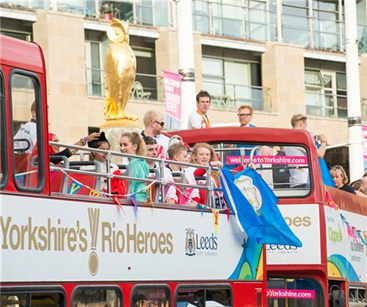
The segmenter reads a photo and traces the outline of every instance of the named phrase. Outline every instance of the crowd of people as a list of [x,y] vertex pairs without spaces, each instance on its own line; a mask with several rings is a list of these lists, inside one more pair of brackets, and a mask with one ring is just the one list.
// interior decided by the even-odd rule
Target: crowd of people
[[[174,183],[177,176],[183,172],[186,184],[191,185],[204,184],[208,167],[220,168],[224,166],[218,158],[212,146],[205,143],[197,143],[189,155],[190,147],[177,135],[167,136],[162,133],[165,125],[163,113],[153,110],[148,110],[143,117],[144,129],[140,132],[124,132],[120,138],[120,149],[121,153],[151,158],[147,159],[136,157],[129,158],[130,177],[134,177],[141,180],[134,180],[129,182],[131,193],[136,195],[136,200],[140,202],[147,202],[150,196],[144,188],[147,184],[144,180],[152,177],[152,170],[159,168],[158,161],[153,159],[165,158],[172,162],[165,165],[164,170],[164,181]],[[338,165],[334,166],[329,170],[324,160],[328,140],[324,134],[318,134],[314,139],[324,184],[335,187],[344,191],[367,197],[367,176],[349,186],[347,174],[342,167]],[[165,202],[169,204],[180,204],[195,205],[205,203],[206,193],[204,189],[190,188],[184,189],[184,194],[175,184],[170,184],[165,193]],[[200,91],[196,97],[197,110],[189,115],[188,122],[188,129],[202,129],[211,127],[210,120],[208,114],[211,104],[211,95],[205,91]],[[32,120],[21,127],[13,139],[27,139],[27,142],[15,142],[17,149],[22,147],[33,157],[37,157],[36,112],[35,103],[33,103],[31,109]],[[283,183],[292,188],[309,188],[309,168],[294,167],[287,170],[289,174],[288,181]],[[99,133],[93,133],[77,141],[74,145],[83,146],[87,144],[91,148],[103,150],[110,150],[110,144],[104,132]],[[213,207],[224,208],[223,194],[220,190],[219,172],[214,170],[211,174],[210,180],[214,188],[211,201]],[[240,127],[250,128],[256,126],[251,123],[254,111],[250,105],[241,105],[238,109],[237,117]],[[61,151],[58,146],[49,145],[50,159],[52,163],[59,163],[64,157],[69,158],[77,151],[67,148]],[[306,150],[300,147],[287,146],[279,148],[278,155],[297,156],[307,156]],[[307,130],[307,117],[301,114],[292,115],[291,121],[292,129]],[[98,161],[101,165],[101,173],[107,173],[106,164],[106,154],[97,152],[92,152],[89,160]],[[117,175],[121,174],[117,165],[111,162],[109,173]],[[107,191],[107,178],[101,178],[100,191]],[[58,138],[54,133],[49,133],[49,141],[58,142]],[[198,167],[186,167],[181,163],[189,163],[198,165]],[[111,191],[119,194],[127,192],[125,183],[125,190]],[[89,168],[84,166],[84,170]]]

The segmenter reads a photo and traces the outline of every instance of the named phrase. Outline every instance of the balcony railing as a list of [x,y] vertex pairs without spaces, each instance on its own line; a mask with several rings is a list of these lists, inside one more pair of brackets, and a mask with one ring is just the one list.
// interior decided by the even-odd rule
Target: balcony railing
[[[130,99],[135,100],[160,101],[164,101],[163,92],[163,88],[162,77],[154,75],[146,74],[139,74],[139,72],[136,76],[135,81],[131,90]],[[96,69],[86,68],[87,78],[87,96],[105,96],[104,70],[100,69]]]
[[212,106],[215,107],[236,110],[241,104],[248,104],[252,106],[255,110],[268,111],[272,111],[272,102],[270,93],[269,89],[258,86],[249,86],[232,84],[228,83],[224,83],[208,81],[203,81],[203,87],[211,94],[212,98]]
[[[275,1],[256,1],[252,0],[227,3],[218,3],[207,0],[194,0],[192,9],[194,29],[200,32],[215,35],[242,38],[260,41],[273,41],[281,39],[276,34],[282,35],[282,41],[301,45],[307,47],[330,50],[344,50],[344,31],[343,10],[326,12],[330,18],[318,18],[316,13],[326,13],[322,11],[311,10],[310,7],[296,7],[302,14],[282,12],[281,18],[277,18],[277,6]],[[109,20],[115,18],[131,21],[129,23],[156,26],[171,26],[175,24],[175,15],[174,6],[170,0],[149,1],[133,0],[125,1],[117,0],[113,1],[105,0],[0,0],[0,6],[15,9],[50,9],[80,14],[86,17]],[[358,24],[359,52],[367,52],[367,24]]]
[[337,95],[326,93],[310,91],[306,90],[306,110],[307,114],[313,116],[339,118],[347,118],[347,95]]

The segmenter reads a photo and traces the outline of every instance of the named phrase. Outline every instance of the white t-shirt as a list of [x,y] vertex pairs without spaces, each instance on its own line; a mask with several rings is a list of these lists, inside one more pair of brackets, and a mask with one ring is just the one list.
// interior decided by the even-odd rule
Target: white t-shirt
[[166,158],[166,154],[168,149],[168,146],[170,138],[162,134],[156,136],[155,137],[157,141],[159,146],[161,146],[161,148],[158,147],[158,158]]
[[[299,185],[308,184],[309,182],[309,169],[307,168],[301,168],[301,166],[308,166],[306,165],[288,165],[290,166],[294,166],[298,168],[293,168],[289,169],[290,173],[290,187],[294,187]],[[285,147],[285,154],[288,156],[307,156],[306,150],[300,147]]]
[[[203,115],[203,116],[197,113],[197,111],[193,111],[189,116],[188,121],[188,129],[195,129],[208,128],[207,125],[207,121],[209,122],[209,119],[207,115]],[[204,116],[208,119],[205,121]]]
[[176,194],[176,190],[174,186],[167,183],[171,182],[175,182],[174,181],[171,170],[166,167],[164,169],[164,180],[165,180],[168,187],[168,190],[166,194],[165,193],[165,198],[166,202],[168,199],[173,199],[177,202],[176,203],[178,202],[178,198]]
[[[25,151],[27,154],[31,154],[35,145],[37,142],[37,128],[36,121],[32,119],[32,120],[28,122],[21,126],[21,127],[18,131],[14,137],[14,140],[19,139],[24,139],[28,140],[30,145],[29,149]],[[23,149],[27,148],[28,144],[25,141],[21,142],[15,141],[14,144],[14,149]]]

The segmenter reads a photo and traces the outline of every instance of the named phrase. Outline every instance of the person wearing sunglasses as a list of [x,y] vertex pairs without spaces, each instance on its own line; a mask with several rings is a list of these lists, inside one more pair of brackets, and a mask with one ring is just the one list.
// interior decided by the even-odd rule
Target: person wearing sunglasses
[[211,105],[211,98],[210,94],[206,91],[201,91],[197,94],[196,98],[197,110],[193,112],[189,115],[188,122],[188,129],[196,129],[209,128],[211,127],[209,118],[207,114],[208,111]]
[[166,136],[162,134],[165,124],[163,115],[159,112],[154,110],[150,110],[145,113],[143,120],[145,129],[141,133],[142,138],[149,136],[156,139],[158,143],[158,158],[164,158],[166,154],[168,148],[168,144],[170,139]]
[[256,127],[255,125],[251,124],[250,123],[253,118],[253,108],[249,105],[242,105],[238,108],[238,112],[237,116],[240,124],[240,127]]

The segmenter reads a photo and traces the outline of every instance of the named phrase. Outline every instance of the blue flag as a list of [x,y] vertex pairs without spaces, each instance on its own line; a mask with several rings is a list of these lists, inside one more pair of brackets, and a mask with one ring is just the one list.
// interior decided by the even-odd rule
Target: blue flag
[[251,205],[243,194],[235,184],[233,175],[228,168],[222,168],[224,169],[219,169],[221,182],[222,187],[225,198],[229,207],[234,214],[237,223],[241,231],[245,231],[248,237],[255,239],[257,241],[261,240],[262,237],[260,232],[260,228],[262,224]]
[[256,171],[250,168],[248,168],[243,171],[238,173],[234,176],[235,184],[246,197],[245,197],[252,206],[262,224],[260,227],[262,238],[257,242],[264,244],[276,244],[289,245],[299,247],[303,246],[301,242],[294,234],[285,221],[277,205],[278,199],[266,183]]
[[[335,184],[332,178],[324,158],[319,158],[319,162],[322,178],[324,184],[333,187],[335,187]],[[317,150],[318,149],[320,148],[320,144],[317,142],[315,142]]]

